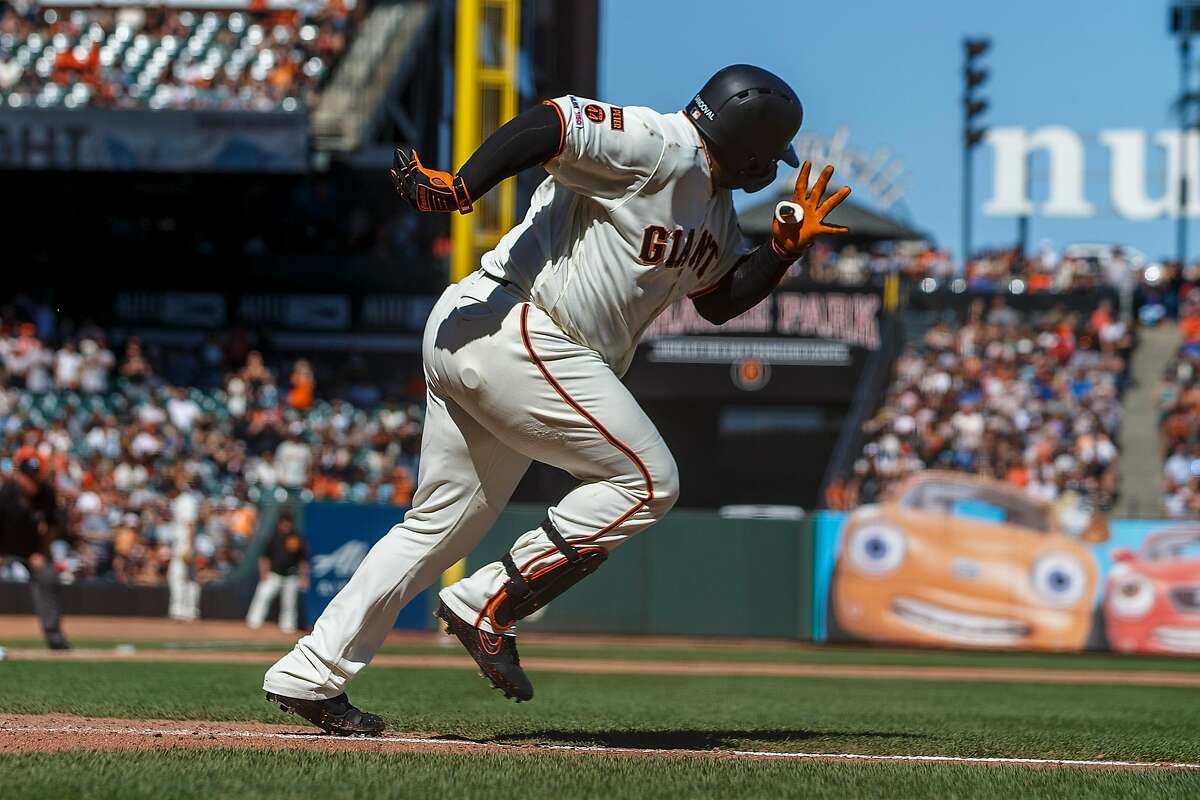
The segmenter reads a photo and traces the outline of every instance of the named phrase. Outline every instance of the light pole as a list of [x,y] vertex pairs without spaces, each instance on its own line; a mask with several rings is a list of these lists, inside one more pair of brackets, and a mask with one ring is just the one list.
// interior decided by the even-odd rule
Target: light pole
[[989,71],[977,67],[976,60],[990,48],[991,40],[984,38],[965,38],[963,42],[964,52],[964,65],[963,70],[964,84],[963,107],[964,112],[963,133],[962,194],[962,256],[959,275],[964,275],[971,251],[972,213],[972,178],[973,169],[972,152],[982,141],[987,129],[973,127],[973,120],[988,109],[988,101],[976,95],[975,90],[988,79]]
[[1178,103],[1180,122],[1180,165],[1176,239],[1177,259],[1181,267],[1186,263],[1188,251],[1188,230],[1187,207],[1189,187],[1188,176],[1190,165],[1190,133],[1194,125],[1192,119],[1197,98],[1191,91],[1191,74],[1190,37],[1200,26],[1200,16],[1197,12],[1196,0],[1185,0],[1172,6],[1170,17],[1170,31],[1179,36],[1180,72],[1180,91]]

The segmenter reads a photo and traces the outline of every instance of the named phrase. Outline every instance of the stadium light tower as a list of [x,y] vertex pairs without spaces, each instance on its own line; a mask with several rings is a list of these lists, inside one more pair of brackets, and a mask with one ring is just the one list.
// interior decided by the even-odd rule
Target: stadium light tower
[[1179,37],[1180,69],[1180,94],[1177,102],[1180,119],[1180,178],[1178,197],[1177,236],[1177,259],[1181,266],[1186,262],[1188,229],[1187,218],[1188,175],[1190,155],[1189,133],[1195,128],[1195,110],[1200,97],[1191,91],[1191,76],[1190,40],[1192,34],[1200,30],[1200,4],[1195,0],[1183,0],[1172,4],[1170,14],[1170,31]]
[[986,38],[968,38],[963,39],[964,53],[964,66],[963,70],[964,84],[963,107],[964,113],[963,136],[962,199],[962,248],[961,271],[965,272],[971,249],[973,151],[982,142],[987,128],[975,127],[974,120],[988,109],[989,102],[977,94],[977,90],[988,80],[989,72],[978,66],[978,59],[991,47],[991,40]]

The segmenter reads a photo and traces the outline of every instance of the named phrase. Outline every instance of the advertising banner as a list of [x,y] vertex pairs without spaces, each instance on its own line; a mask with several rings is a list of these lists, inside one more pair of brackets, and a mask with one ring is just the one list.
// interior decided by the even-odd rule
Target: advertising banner
[[190,171],[245,172],[301,172],[306,169],[308,148],[308,114],[299,112],[183,111],[144,111],[132,110],[7,108],[0,111],[0,169],[38,169],[167,172]]
[[846,402],[853,394],[869,354],[882,346],[881,324],[882,298],[877,289],[799,285],[778,291],[745,314],[718,327],[703,319],[688,299],[670,306],[649,326],[626,380],[639,399],[675,398],[684,393],[693,399],[741,400],[750,395],[760,401]]
[[[311,627],[330,601],[344,586],[374,544],[402,519],[407,507],[384,505],[364,505],[329,503],[311,503],[304,507],[304,533],[309,545],[311,570],[309,586],[303,597],[304,626]],[[428,606],[425,594],[415,598],[400,612],[395,628],[400,629],[425,630],[432,625],[432,608]]]
[[882,503],[860,507],[851,513],[817,512],[814,521],[813,637],[815,641],[866,642],[971,649],[1071,651],[1110,650],[1125,653],[1200,654],[1200,523],[1139,520],[1109,520],[1032,500],[1025,492],[995,480],[930,470],[901,483]]

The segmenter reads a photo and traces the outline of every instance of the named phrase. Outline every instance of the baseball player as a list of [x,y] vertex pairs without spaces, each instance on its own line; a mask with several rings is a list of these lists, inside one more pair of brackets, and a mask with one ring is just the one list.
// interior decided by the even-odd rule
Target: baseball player
[[259,629],[265,621],[271,604],[276,595],[280,595],[279,626],[282,632],[294,633],[298,627],[298,601],[301,592],[307,589],[309,574],[309,561],[307,544],[296,529],[292,513],[285,511],[280,514],[275,531],[259,561],[260,579],[246,615],[246,624],[253,629]]
[[705,319],[721,324],[761,302],[817,236],[846,231],[823,220],[851,191],[845,187],[821,202],[833,169],[826,166],[809,192],[809,163],[801,168],[789,214],[777,214],[771,241],[753,250],[742,240],[730,190],[759,191],[774,182],[778,160],[799,167],[791,142],[802,122],[802,104],[787,83],[761,68],[738,64],[716,72],[682,112],[665,113],[565,96],[528,110],[493,133],[455,175],[425,167],[415,153],[397,149],[391,177],[401,197],[421,212],[471,213],[474,202],[502,180],[541,163],[550,175],[535,191],[525,218],[482,258],[481,268],[445,291],[429,316],[422,345],[428,400],[417,492],[406,518],[377,543],[307,636],[270,668],[263,681],[268,700],[335,734],[379,734],[384,721],[351,705],[343,688],[372,659],[404,605],[476,546],[496,519],[533,459],[564,469],[581,481],[535,528],[519,536],[508,555],[441,591],[437,613],[495,687],[517,701],[532,699],[533,689],[518,660],[515,625],[601,566],[612,549],[665,516],[679,495],[676,465],[660,434],[620,380],[645,329],[666,306],[687,295]]
[[67,533],[66,520],[59,507],[53,483],[47,478],[46,460],[31,446],[20,447],[13,455],[14,470],[0,485],[0,555],[14,557],[22,562],[29,573],[34,610],[40,620],[47,645],[51,650],[67,650],[71,647],[61,630],[61,613],[60,583],[51,555],[51,541]]

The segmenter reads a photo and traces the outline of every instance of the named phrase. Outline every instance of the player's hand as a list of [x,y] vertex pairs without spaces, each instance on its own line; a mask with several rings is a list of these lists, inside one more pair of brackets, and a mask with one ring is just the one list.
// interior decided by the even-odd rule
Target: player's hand
[[788,257],[797,257],[813,243],[818,236],[826,234],[842,234],[848,232],[847,227],[824,224],[825,217],[851,193],[850,187],[843,187],[823,202],[821,200],[834,170],[833,166],[827,164],[809,192],[808,186],[811,164],[807,159],[801,167],[795,186],[792,202],[803,210],[798,219],[793,216],[785,222],[775,217],[772,226],[772,244],[777,252]]
[[416,151],[406,152],[400,147],[395,147],[392,167],[389,172],[395,190],[415,209],[425,212],[459,212],[465,214],[472,210],[473,203],[462,179],[447,172],[427,168],[422,165]]

